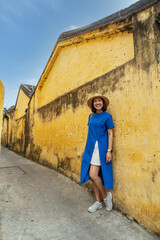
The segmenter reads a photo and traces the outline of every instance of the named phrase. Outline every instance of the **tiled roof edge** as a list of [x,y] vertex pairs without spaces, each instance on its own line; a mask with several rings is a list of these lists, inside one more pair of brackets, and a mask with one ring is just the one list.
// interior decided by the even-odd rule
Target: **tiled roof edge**
[[3,113],[3,118],[4,118],[8,115],[6,114],[11,114],[15,109],[15,105],[11,106],[10,108],[6,109],[5,110]]
[[137,2],[124,9],[121,10],[102,19],[90,24],[83,27],[61,33],[59,37],[57,42],[59,42],[76,36],[96,29],[102,27],[109,25],[109,24],[117,22],[125,19],[130,16],[134,15],[135,13],[139,12],[152,5],[158,2],[160,0],[141,0]]
[[[22,84],[21,83],[20,87],[26,95],[30,98],[31,98],[35,88],[36,87],[32,85]],[[32,89],[29,89],[30,88]]]

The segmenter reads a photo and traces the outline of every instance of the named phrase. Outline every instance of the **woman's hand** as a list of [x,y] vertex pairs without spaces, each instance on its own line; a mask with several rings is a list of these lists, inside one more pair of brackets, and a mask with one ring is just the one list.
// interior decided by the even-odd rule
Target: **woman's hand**
[[112,159],[112,153],[108,151],[106,154],[106,163],[109,163]]

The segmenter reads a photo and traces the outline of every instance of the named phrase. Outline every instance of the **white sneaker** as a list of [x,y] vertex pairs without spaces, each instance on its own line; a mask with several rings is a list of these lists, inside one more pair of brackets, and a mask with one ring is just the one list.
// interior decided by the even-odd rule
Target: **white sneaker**
[[104,199],[104,201],[106,208],[107,211],[111,211],[113,206],[112,201],[112,193],[110,192],[107,193],[107,197],[108,198]]
[[88,208],[88,211],[92,213],[96,211],[97,210],[102,208],[102,203],[101,203],[97,201],[95,203]]

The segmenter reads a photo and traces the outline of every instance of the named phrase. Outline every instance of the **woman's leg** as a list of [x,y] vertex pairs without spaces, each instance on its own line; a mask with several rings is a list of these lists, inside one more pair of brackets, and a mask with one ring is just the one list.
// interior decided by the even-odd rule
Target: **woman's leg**
[[[107,196],[105,189],[103,185],[102,179],[98,176],[100,168],[100,166],[92,165],[91,163],[89,173],[90,177],[93,181],[94,185],[93,186],[95,192],[96,200],[99,199],[100,201],[100,192],[104,200]],[[98,191],[99,189],[99,193]]]
[[101,198],[99,189],[98,188],[94,182],[93,180],[93,187],[95,195],[96,201],[101,202]]

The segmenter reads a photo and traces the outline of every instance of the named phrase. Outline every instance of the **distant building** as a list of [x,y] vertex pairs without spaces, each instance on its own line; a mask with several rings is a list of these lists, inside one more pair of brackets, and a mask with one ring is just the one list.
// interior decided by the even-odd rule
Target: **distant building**
[[2,124],[3,109],[4,94],[4,87],[1,80],[0,81],[0,151],[1,149],[1,138]]
[[[25,84],[21,84],[18,93],[15,105],[4,111],[3,122],[2,142],[3,145],[8,147],[16,151],[20,152],[20,151],[24,152],[23,136],[21,133],[18,137],[18,143],[16,146],[15,141],[17,138],[18,133],[21,132],[21,129],[25,130],[25,119],[26,111],[28,107],[28,103],[34,91],[35,87],[35,86]],[[23,125],[19,124],[19,118],[21,122],[22,121],[24,120]],[[21,141],[19,140],[22,139]]]
[[11,119],[13,119],[13,116],[15,107],[14,105],[12,106],[8,109],[4,109],[3,114],[2,135],[2,144],[7,147],[8,147],[11,140],[11,134],[10,136],[11,128]]

